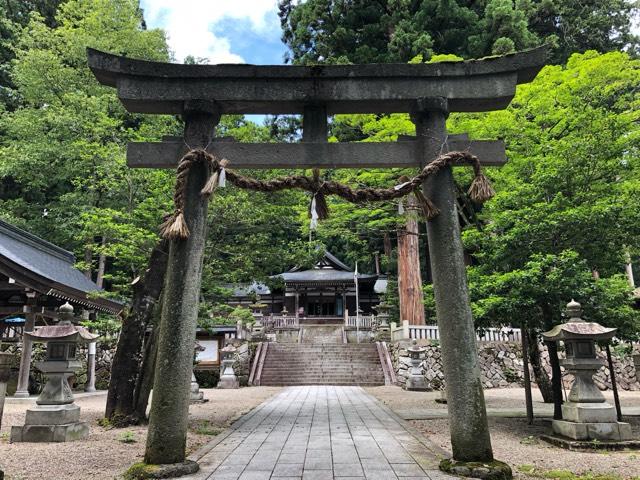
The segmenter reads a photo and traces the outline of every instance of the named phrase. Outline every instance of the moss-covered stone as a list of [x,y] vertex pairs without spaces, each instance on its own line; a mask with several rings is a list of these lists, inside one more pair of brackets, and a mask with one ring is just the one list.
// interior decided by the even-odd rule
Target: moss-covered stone
[[512,480],[512,470],[506,463],[496,460],[488,462],[470,462],[458,461],[451,459],[445,459],[440,462],[439,467],[442,471],[456,475],[487,480]]
[[125,472],[123,476],[124,480],[133,480],[156,479],[174,478],[195,473],[199,470],[199,465],[195,462],[187,459],[185,462],[173,464],[165,464],[155,465],[142,462],[134,464]]

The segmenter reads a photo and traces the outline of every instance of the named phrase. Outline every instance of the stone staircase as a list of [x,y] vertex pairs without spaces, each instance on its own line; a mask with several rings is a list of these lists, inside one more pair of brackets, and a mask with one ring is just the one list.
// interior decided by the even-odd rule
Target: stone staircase
[[376,386],[385,384],[385,377],[376,345],[372,343],[361,344],[317,343],[283,344],[269,343],[262,367],[259,384],[267,386],[308,385],[347,385]]
[[301,327],[302,329],[301,342],[311,344],[343,344],[343,325],[306,325]]

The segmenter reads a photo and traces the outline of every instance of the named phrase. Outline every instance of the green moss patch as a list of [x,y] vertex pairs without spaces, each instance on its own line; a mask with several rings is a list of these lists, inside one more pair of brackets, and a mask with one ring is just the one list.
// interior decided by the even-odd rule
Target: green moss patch
[[451,459],[445,459],[440,462],[439,467],[442,471],[452,474],[466,477],[477,478],[488,480],[512,480],[512,469],[505,463],[497,460],[493,460],[488,462],[470,462],[458,461]]

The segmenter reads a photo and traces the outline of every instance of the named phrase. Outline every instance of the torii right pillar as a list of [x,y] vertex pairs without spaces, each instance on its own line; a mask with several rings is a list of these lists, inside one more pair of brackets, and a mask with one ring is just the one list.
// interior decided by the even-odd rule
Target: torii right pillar
[[[463,465],[456,466],[456,462],[492,462],[493,456],[479,367],[475,332],[468,293],[463,250],[456,204],[452,169],[448,166],[434,176],[429,177],[423,184],[424,194],[440,209],[440,214],[427,223],[427,232],[442,356],[446,385],[447,397],[455,400],[447,403],[452,445],[453,461],[452,473],[470,474]],[[418,102],[417,109],[412,115],[418,139],[422,141],[424,165],[445,151],[448,110],[447,100],[443,98],[428,98]],[[510,469],[504,464],[506,477],[511,477]]]

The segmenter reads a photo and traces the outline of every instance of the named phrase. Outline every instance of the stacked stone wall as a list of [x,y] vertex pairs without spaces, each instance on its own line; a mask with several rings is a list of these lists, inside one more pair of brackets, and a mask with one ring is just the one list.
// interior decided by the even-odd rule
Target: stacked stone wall
[[[478,344],[478,352],[481,377],[484,388],[499,388],[522,387],[524,382],[523,371],[524,373],[521,344],[506,342],[488,342]],[[434,390],[444,389],[444,377],[442,366],[440,346],[436,344],[425,343],[426,351],[421,365],[423,369],[425,377]],[[613,361],[617,384],[619,390],[640,390],[640,383],[636,377],[636,371],[632,356],[614,356]],[[406,348],[410,346],[410,342],[403,341],[389,344],[391,358],[396,372],[398,385],[405,385],[408,373],[408,369],[411,364]],[[602,390],[612,389],[608,367],[603,366],[594,377],[595,384]],[[541,345],[541,359],[543,367],[551,377],[551,369],[548,352],[545,346]],[[566,388],[570,388],[574,378],[563,370],[563,381]],[[606,353],[598,350],[598,357],[606,364]],[[535,382],[532,371],[530,371],[532,382]]]

